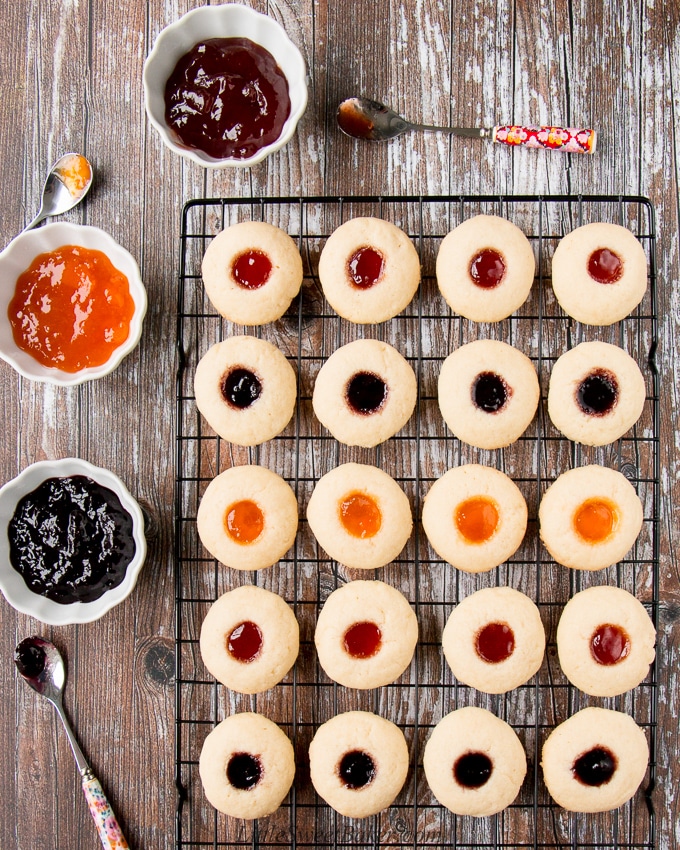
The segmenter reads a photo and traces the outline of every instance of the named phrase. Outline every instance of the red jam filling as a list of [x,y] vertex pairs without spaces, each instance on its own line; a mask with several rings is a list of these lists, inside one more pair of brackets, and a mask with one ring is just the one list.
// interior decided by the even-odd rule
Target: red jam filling
[[71,373],[106,363],[116,348],[127,340],[135,307],[130,291],[127,277],[112,265],[104,252],[68,245],[37,256],[26,271],[18,277],[14,295],[8,307],[8,315],[16,345],[43,365]]
[[588,259],[587,269],[590,276],[597,282],[603,284],[611,284],[616,282],[622,277],[623,271],[623,262],[617,254],[606,248],[601,248],[593,252]]
[[618,519],[618,514],[615,506],[609,500],[593,498],[585,501],[577,508],[573,520],[573,526],[578,536],[587,543],[596,544],[606,541],[614,532]]
[[250,621],[245,621],[236,626],[227,637],[227,648],[231,656],[236,660],[245,663],[251,662],[257,658],[261,652],[263,640],[261,631],[257,625]]
[[631,644],[629,636],[621,627],[611,624],[602,624],[594,632],[590,640],[590,647],[591,655],[597,663],[606,666],[612,666],[623,660],[629,655]]
[[492,537],[498,527],[499,519],[499,514],[497,506],[494,501],[484,496],[478,496],[466,500],[460,503],[455,510],[454,519],[457,528],[468,543],[479,544],[486,542]]
[[246,160],[279,138],[290,111],[290,100],[287,80],[271,53],[247,38],[211,38],[198,43],[179,60],[167,81],[165,89],[165,121],[185,147],[199,150],[216,159],[233,158]]
[[476,636],[476,651],[480,658],[488,663],[496,664],[505,661],[512,655],[515,645],[514,634],[511,628],[506,623],[494,622],[488,624],[481,629]]
[[371,496],[358,492],[353,492],[344,497],[340,503],[339,508],[341,522],[344,528],[354,537],[361,539],[374,537],[380,529],[382,522],[382,515],[376,500]]
[[260,535],[264,528],[264,514],[258,505],[250,500],[242,500],[231,505],[225,513],[225,526],[227,533],[231,539],[240,544],[247,545],[253,543]]
[[381,629],[374,623],[366,621],[353,624],[345,633],[343,641],[346,652],[354,658],[365,659],[372,657],[378,652],[381,646],[382,636]]
[[270,259],[265,253],[255,250],[249,250],[238,256],[232,264],[232,275],[237,284],[245,289],[252,290],[261,288],[268,281],[272,271],[272,264]]
[[348,272],[354,286],[360,289],[368,289],[378,283],[382,276],[384,271],[384,259],[381,253],[370,247],[362,247],[351,256],[348,262]]
[[469,273],[475,285],[485,289],[489,289],[494,288],[502,282],[506,272],[506,265],[503,256],[494,249],[486,248],[481,251],[474,256],[470,264]]

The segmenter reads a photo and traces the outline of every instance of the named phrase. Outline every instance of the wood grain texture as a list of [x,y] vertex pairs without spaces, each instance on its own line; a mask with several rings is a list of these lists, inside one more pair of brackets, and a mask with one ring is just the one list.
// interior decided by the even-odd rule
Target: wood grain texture
[[[101,0],[23,0],[0,7],[0,25],[7,38],[0,54],[1,79],[8,81],[0,125],[5,191],[0,211],[0,238],[5,246],[35,213],[47,168],[65,150],[83,150],[94,162],[97,181],[86,203],[64,218],[105,228],[138,258],[150,299],[141,345],[111,377],[76,389],[56,389],[19,379],[9,366],[0,363],[0,398],[4,439],[0,468],[2,483],[38,459],[76,455],[117,472],[148,511],[151,529],[147,564],[132,597],[96,624],[52,629],[15,612],[3,599],[0,612],[0,848],[93,848],[96,840],[69,751],[53,711],[16,679],[11,654],[18,640],[33,632],[53,638],[68,657],[67,709],[133,848],[145,850],[172,846],[175,793],[173,782],[173,482],[176,303],[181,203],[192,197],[363,194],[640,193],[651,197],[658,214],[659,365],[661,374],[661,457],[660,552],[658,786],[655,793],[660,849],[677,845],[678,664],[680,593],[678,566],[678,359],[680,306],[678,292],[678,174],[680,170],[680,14],[676,3],[499,0],[357,0],[351,4],[312,0],[253,0],[248,4],[280,21],[303,52],[309,71],[310,100],[296,136],[284,150],[254,168],[207,172],[167,151],[144,117],[141,66],[158,32],[199,0],[106,3]],[[484,142],[413,133],[384,146],[361,144],[342,136],[333,123],[337,102],[354,92],[383,99],[412,119],[472,126],[519,121],[591,125],[600,131],[599,150],[593,157],[510,150]],[[394,812],[382,816],[376,828],[385,842],[418,842],[418,831],[432,842],[454,827],[447,815],[427,816],[416,828]],[[345,821],[322,809],[311,832],[367,846],[374,827]],[[332,586],[334,575],[323,565],[299,577],[299,609]],[[280,818],[261,825],[260,840],[288,845],[287,824]],[[301,684],[318,674],[310,648],[298,664]],[[341,457],[321,446],[311,459],[315,473]],[[440,613],[425,612],[428,640],[437,640]],[[304,346],[336,344],[309,328]],[[205,810],[196,835],[212,835],[213,815]],[[346,698],[337,693],[319,706],[318,719]],[[474,837],[474,824],[457,825],[459,844]],[[241,456],[237,453],[200,472],[206,477]],[[313,803],[304,774],[300,782],[300,802]],[[406,794],[427,797],[425,784],[412,782]],[[278,695],[277,712],[289,711],[288,692]],[[242,703],[215,693],[225,711]],[[446,590],[449,600],[461,591],[452,575]],[[300,760],[311,731],[300,728]],[[525,826],[508,813],[508,823],[522,836]],[[396,471],[407,474],[406,459],[395,457]],[[213,575],[199,591],[222,587]],[[451,682],[445,666],[428,672]],[[284,332],[276,340],[285,348],[293,343]],[[574,222],[555,220],[555,229],[572,227]],[[523,694],[508,703],[519,712]],[[267,462],[286,461],[263,450]]]

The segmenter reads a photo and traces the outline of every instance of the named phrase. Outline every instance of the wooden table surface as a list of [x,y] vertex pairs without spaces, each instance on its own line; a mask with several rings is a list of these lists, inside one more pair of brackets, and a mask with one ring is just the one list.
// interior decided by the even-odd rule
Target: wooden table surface
[[[23,0],[1,4],[0,23],[5,36],[0,58],[3,91],[0,133],[5,191],[0,210],[0,239],[5,246],[35,213],[47,168],[63,151],[83,151],[93,162],[97,179],[87,202],[64,218],[106,229],[138,259],[150,301],[140,347],[108,378],[67,390],[22,380],[7,364],[0,364],[4,445],[0,458],[0,481],[5,482],[34,461],[75,455],[112,470],[125,481],[148,515],[149,555],[131,598],[96,623],[54,629],[15,612],[3,599],[0,608],[0,849],[95,848],[98,842],[80,793],[73,759],[52,708],[16,679],[12,657],[16,642],[33,632],[52,638],[67,655],[69,674],[65,703],[82,745],[111,799],[132,847],[144,850],[172,847],[174,828],[174,640],[173,525],[176,299],[181,207],[188,198],[232,196],[535,194],[638,194],[651,198],[657,213],[661,471],[657,787],[654,792],[659,848],[678,846],[678,651],[680,599],[676,559],[678,487],[675,366],[680,338],[678,295],[678,212],[680,33],[676,2],[594,3],[583,0],[456,0],[356,0],[350,4],[314,0],[253,0],[248,4],[280,21],[303,53],[309,70],[309,104],[295,136],[285,149],[251,169],[204,170],[166,150],[145,117],[141,79],[144,60],[159,30],[198,3],[188,0],[106,3],[101,0]],[[412,134],[381,148],[343,138],[335,126],[334,109],[342,98],[359,92],[386,101],[409,117],[431,124],[490,125],[514,122],[593,126],[601,132],[594,157],[514,149],[439,135]]]

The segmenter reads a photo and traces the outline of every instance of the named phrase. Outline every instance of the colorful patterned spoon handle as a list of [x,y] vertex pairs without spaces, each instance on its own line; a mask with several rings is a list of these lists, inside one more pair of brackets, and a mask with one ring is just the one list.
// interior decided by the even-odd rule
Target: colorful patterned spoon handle
[[547,126],[535,127],[513,126],[495,126],[492,132],[492,141],[511,146],[520,146],[558,150],[571,153],[584,153],[591,154],[595,152],[597,136],[596,131],[589,129],[567,128]]
[[82,787],[92,816],[95,822],[103,847],[107,850],[129,850],[129,846],[122,832],[111,807],[103,791],[101,784],[91,771],[83,773]]

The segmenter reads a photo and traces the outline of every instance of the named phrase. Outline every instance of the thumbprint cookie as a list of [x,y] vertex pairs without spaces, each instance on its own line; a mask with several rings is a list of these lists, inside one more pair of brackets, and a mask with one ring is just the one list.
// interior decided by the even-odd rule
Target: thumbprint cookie
[[254,464],[228,468],[210,482],[200,503],[197,515],[197,528],[201,541],[210,554],[226,566],[242,570],[255,570],[272,566],[292,547],[297,532],[298,520],[297,500],[292,489],[283,478],[263,467]]
[[294,750],[289,738],[276,724],[260,714],[246,712],[230,715],[217,725],[204,741],[199,760],[199,772],[206,798],[217,810],[234,817],[250,820],[266,816],[277,810],[290,790],[295,772]]
[[390,721],[375,714],[363,711],[351,711],[335,716],[318,728],[310,744],[309,751],[311,781],[316,791],[334,810],[347,817],[362,818],[375,814],[389,807],[401,790],[406,779],[409,761],[408,748],[403,734],[399,728]]
[[300,254],[294,240],[281,229],[268,223],[246,221],[225,228],[208,245],[202,261],[202,275],[206,293],[218,313],[236,324],[248,326],[262,325],[276,320],[284,314],[299,291],[303,280],[303,268]]
[[527,504],[519,488],[508,476],[496,469],[474,464],[468,464],[450,470],[433,484],[424,500],[422,515],[423,527],[431,546],[440,557],[456,568],[469,572],[485,572],[501,564],[514,554],[522,542],[527,527]]
[[323,247],[319,260],[319,278],[325,297],[333,309],[342,317],[357,324],[375,324],[391,319],[403,310],[412,300],[420,282],[420,266],[418,254],[410,238],[394,224],[377,218],[359,217],[347,221],[333,232]]
[[560,356],[553,367],[548,391],[548,412],[553,423],[568,439],[588,445],[599,446],[612,443],[627,432],[638,421],[643,409],[646,395],[645,382],[637,363],[623,349],[608,343],[595,341],[582,343]]
[[502,341],[478,340],[462,346],[450,354],[443,363],[438,382],[438,396],[441,413],[451,432],[462,441],[479,448],[490,449],[505,447],[518,439],[528,427],[535,415],[540,395],[537,373],[530,359],[520,351]]
[[307,519],[314,536],[330,557],[353,569],[375,569],[386,565],[400,554],[411,533],[413,522],[408,498],[396,482],[386,473],[377,467],[354,463],[347,463],[335,468],[319,479],[310,498],[307,509]]
[[436,260],[436,273],[438,286],[446,302],[455,313],[476,322],[497,322],[511,315],[527,300],[534,279],[535,261],[531,244],[521,230],[511,222],[498,216],[478,215],[465,221],[452,230],[442,241]]
[[297,392],[295,372],[283,353],[270,343],[252,336],[238,336],[227,339],[212,346],[200,360],[196,370],[194,384],[197,407],[217,434],[232,443],[243,446],[258,445],[280,434],[289,422],[294,412]]
[[647,263],[644,249],[636,237],[625,227],[616,224],[597,222],[576,228],[558,243],[552,262],[552,283],[554,294],[563,310],[574,319],[587,325],[608,326],[624,318],[640,303],[647,289]]
[[588,707],[574,714],[552,731],[545,742],[542,751],[542,765],[545,783],[550,794],[557,803],[568,811],[591,813],[617,809],[634,796],[646,773],[649,756],[649,749],[645,734],[630,716],[621,712],[597,707]]
[[200,635],[200,651],[205,665],[217,680],[232,690],[249,694],[265,691],[279,683],[293,666],[299,651],[299,627],[293,611],[279,595],[255,585],[243,585],[223,594],[212,604],[202,624]]
[[595,696],[616,696],[636,687],[645,678],[654,659],[655,629],[649,615],[639,600],[622,588],[598,585],[576,593],[565,606],[559,621],[556,637],[560,665],[566,677],[583,692]]
[[331,679],[347,687],[362,689],[376,688],[393,682],[404,672],[411,662],[417,641],[418,627],[416,616],[406,598],[395,588],[383,582],[358,580],[345,583],[329,595],[319,615],[315,633],[315,641],[320,665]]
[[524,594],[508,586],[482,589],[464,598],[453,610],[443,631],[442,644],[445,657],[453,673],[459,681],[487,693],[504,693],[527,682],[540,668],[545,650],[545,633],[537,606]]
[[371,339],[360,339],[343,346],[336,350],[320,369],[315,382],[312,401],[315,415],[337,440],[343,444],[370,448],[392,437],[407,423],[414,411],[417,394],[417,381],[413,369],[401,354],[389,344]]
[[426,778],[432,792],[441,804],[456,814],[482,817],[500,812],[512,803],[518,795],[527,770],[525,751],[516,733],[508,724],[485,709],[471,706],[455,710],[443,717],[434,729],[425,746],[423,761]]
[[540,502],[538,515],[541,541],[556,562],[572,569],[599,570],[619,562],[632,547],[641,530],[643,518],[642,504],[632,484],[618,471],[594,464],[572,469],[562,474],[549,486]]

